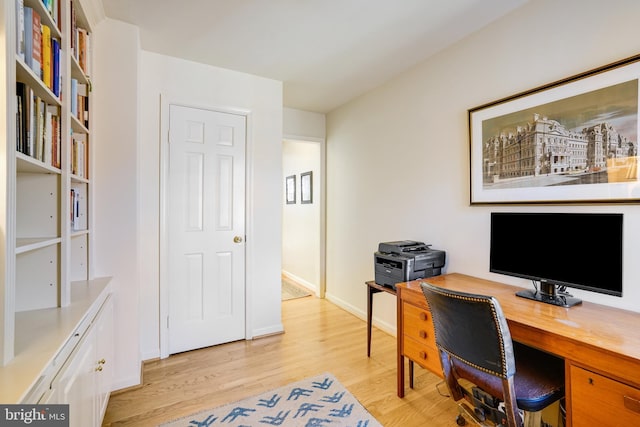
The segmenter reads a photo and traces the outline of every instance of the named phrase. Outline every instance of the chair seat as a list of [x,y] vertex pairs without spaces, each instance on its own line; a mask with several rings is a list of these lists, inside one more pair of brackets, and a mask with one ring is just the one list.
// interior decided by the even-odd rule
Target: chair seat
[[[516,371],[514,383],[517,405],[519,409],[531,412],[537,412],[564,396],[564,361],[552,355],[518,343],[513,342],[516,365]],[[452,357],[452,365],[459,375],[467,379],[488,393],[504,401],[504,398],[501,379],[493,375],[482,372],[463,363]]]

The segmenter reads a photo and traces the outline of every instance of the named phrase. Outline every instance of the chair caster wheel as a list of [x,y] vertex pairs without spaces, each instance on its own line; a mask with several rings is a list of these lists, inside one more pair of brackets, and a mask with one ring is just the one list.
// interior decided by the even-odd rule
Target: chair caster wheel
[[458,415],[456,419],[456,423],[458,426],[462,426],[466,425],[466,420],[461,414],[459,415]]

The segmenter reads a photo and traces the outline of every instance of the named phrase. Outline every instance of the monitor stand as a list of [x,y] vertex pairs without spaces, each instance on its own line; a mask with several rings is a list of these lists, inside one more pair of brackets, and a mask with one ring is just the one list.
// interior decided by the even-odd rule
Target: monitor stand
[[582,300],[571,296],[559,293],[556,290],[556,285],[542,281],[540,284],[540,291],[530,290],[523,290],[516,292],[517,296],[545,303],[565,307],[570,307],[581,304]]

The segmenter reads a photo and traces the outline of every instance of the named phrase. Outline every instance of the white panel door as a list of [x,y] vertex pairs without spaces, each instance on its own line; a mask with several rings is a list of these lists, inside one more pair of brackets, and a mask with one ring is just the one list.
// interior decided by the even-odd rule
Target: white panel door
[[240,115],[174,105],[169,106],[169,157],[167,207],[168,216],[169,338],[169,353],[172,354],[245,338],[245,162],[246,118]]

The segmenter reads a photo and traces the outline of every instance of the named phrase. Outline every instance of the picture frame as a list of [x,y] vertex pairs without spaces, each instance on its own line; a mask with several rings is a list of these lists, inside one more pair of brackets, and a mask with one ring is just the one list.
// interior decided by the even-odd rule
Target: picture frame
[[308,171],[310,172],[300,173],[301,200],[301,204],[309,204],[313,203],[312,178],[312,171]]
[[638,114],[640,66],[640,54],[602,67],[468,110],[470,159],[470,204],[567,203],[630,203],[640,201],[640,178],[638,172]]
[[285,178],[285,188],[286,204],[296,204],[296,175],[290,175]]

